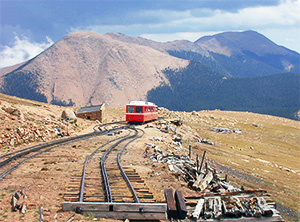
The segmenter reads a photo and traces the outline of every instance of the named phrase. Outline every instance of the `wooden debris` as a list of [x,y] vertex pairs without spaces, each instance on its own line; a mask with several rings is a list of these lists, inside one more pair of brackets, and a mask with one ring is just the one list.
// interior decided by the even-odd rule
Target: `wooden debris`
[[[23,189],[19,191],[16,191],[12,196],[11,203],[12,207],[12,211],[17,211],[18,209],[21,213],[25,214],[27,209],[26,205],[25,200],[27,197],[24,191],[24,189]],[[22,199],[22,203],[21,201]]]
[[[218,220],[223,219],[230,222],[233,217],[238,221],[243,221],[248,218],[252,221],[254,217],[258,218],[262,218],[262,221],[283,221],[279,213],[275,208],[275,205],[272,201],[271,204],[265,200],[266,190],[246,190],[243,188],[236,187],[229,183],[227,175],[221,177],[216,170],[211,168],[205,158],[205,152],[203,153],[201,164],[197,155],[196,161],[191,160],[191,151],[189,151],[189,156],[172,154],[166,155],[162,152],[162,153],[150,156],[150,159],[156,162],[168,163],[170,171],[176,171],[176,176],[181,177],[187,182],[190,188],[199,192],[198,200],[192,204],[194,210],[190,210],[191,202],[189,198],[189,217],[198,220]],[[185,210],[180,209],[184,199],[179,200],[175,198],[176,202],[174,199],[172,190],[168,189],[165,192],[166,198],[168,205],[168,214],[169,218],[176,218],[177,215],[180,219],[184,219],[185,215]],[[205,165],[204,169],[202,171],[202,165]],[[176,215],[176,211],[181,213]]]
[[[267,195],[266,193],[256,192],[254,189],[253,192],[247,192],[231,193],[231,195],[209,196],[198,199],[196,206],[192,204],[188,204],[189,217],[196,219],[205,220],[209,219],[211,220],[230,219],[238,221],[245,221],[248,217],[250,221],[252,217],[261,218],[267,218],[261,221],[283,221],[275,207],[272,203],[268,203],[265,198],[266,196],[260,196],[263,195]],[[190,206],[195,206],[191,211]],[[188,203],[191,203],[191,196]],[[241,218],[241,220],[237,220],[237,218]]]
[[199,199],[197,204],[192,214],[192,217],[195,219],[199,219],[201,213],[202,213],[204,205],[204,199]]
[[177,209],[175,200],[174,196],[173,191],[172,189],[165,189],[165,196],[167,204],[167,212],[169,220],[171,218],[177,218]]
[[265,199],[262,197],[257,197],[257,204],[260,209],[261,209],[263,216],[271,217],[273,215],[273,211],[271,209],[267,204]]
[[25,214],[27,210],[27,207],[25,203],[23,202],[21,206],[20,211],[22,214]]
[[17,198],[13,195],[12,196],[11,203],[12,207],[12,211],[17,211],[19,203]]
[[208,184],[210,184],[210,183],[213,179],[213,174],[210,170],[200,182],[198,187],[197,188],[201,191],[202,191],[207,188]]
[[181,219],[185,219],[187,215],[187,211],[185,201],[183,196],[181,192],[182,191],[176,190],[175,192],[176,208],[177,206],[178,218]]
[[65,222],[69,222],[72,221],[72,220],[75,215],[75,213],[73,214],[66,219]]
[[44,221],[44,217],[43,208],[42,206],[39,206],[39,213],[40,217],[39,218],[39,222],[43,222]]

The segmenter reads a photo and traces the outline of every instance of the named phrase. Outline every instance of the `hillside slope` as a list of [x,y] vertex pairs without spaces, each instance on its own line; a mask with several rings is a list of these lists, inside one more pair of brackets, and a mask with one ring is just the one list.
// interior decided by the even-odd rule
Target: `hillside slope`
[[[276,202],[277,207],[286,221],[299,221],[299,179],[300,171],[299,160],[300,122],[283,118],[246,112],[222,111],[218,110],[210,111],[176,112],[163,109],[159,111],[159,116],[167,118],[158,122],[149,123],[150,127],[144,125],[136,126],[147,133],[121,155],[124,164],[133,168],[139,173],[157,197],[164,201],[163,189],[167,187],[181,190],[185,196],[198,196],[199,192],[192,191],[189,187],[187,182],[179,178],[177,174],[171,173],[165,163],[153,162],[142,153],[150,138],[159,137],[166,141],[150,141],[162,149],[179,155],[188,154],[189,145],[192,145],[192,159],[196,161],[197,155],[201,156],[206,151],[205,158],[209,165],[224,175],[228,175],[228,180],[238,187],[242,186],[246,189],[265,189]],[[64,222],[73,215],[75,221],[88,221],[93,220],[88,215],[76,214],[62,211],[63,194],[67,191],[70,184],[74,184],[74,178],[79,178],[82,172],[82,168],[85,158],[102,144],[114,137],[104,135],[99,137],[67,144],[63,147],[54,149],[50,152],[28,161],[6,177],[4,182],[0,184],[0,220],[7,221],[34,221],[39,219],[39,206],[44,206],[46,219],[50,221],[54,218]],[[52,129],[58,125],[60,130],[66,132],[67,124],[60,120],[60,114],[64,107],[22,99],[0,94],[0,131],[2,135],[0,145],[0,156],[43,142],[41,138],[33,138],[24,142],[24,138],[13,143],[11,139],[24,130],[27,135],[40,133],[47,134],[47,141],[60,138]],[[165,124],[168,118],[181,118],[184,124],[176,129],[177,134],[181,136],[183,141],[181,149],[169,142],[174,135],[162,132],[155,128]],[[27,196],[26,203],[28,207],[26,214],[12,211],[10,202],[13,194],[24,187]],[[68,126],[71,136],[79,134],[92,132],[94,126],[98,123],[94,121],[78,119],[77,125]],[[125,108],[117,109],[105,109],[105,122],[110,122],[124,120],[125,114]],[[14,107],[23,113],[24,119],[19,119],[5,111],[9,107]],[[214,127],[227,128],[231,130],[239,129],[241,133],[218,133],[210,129]],[[201,138],[214,143],[214,145],[199,142]]]
[[159,105],[172,110],[186,111],[214,109],[229,110],[250,111],[259,113],[268,114],[294,119],[299,119],[298,112],[300,108],[299,94],[300,90],[300,74],[285,73],[265,77],[245,78],[227,78],[199,63],[191,62],[188,67],[178,71],[168,70],[165,71],[171,85],[163,85],[148,92],[148,99]]
[[70,34],[58,42],[35,58],[29,61],[21,67],[1,77],[1,92],[8,94],[17,96],[55,104],[74,104],[78,105],[97,104],[105,102],[111,107],[122,106],[132,100],[144,100],[148,91],[157,86],[162,82],[167,83],[167,80],[161,70],[169,67],[173,69],[188,66],[188,61],[176,58],[148,47],[118,41],[108,36],[86,31]]
[[[174,110],[211,109],[244,110],[281,116],[295,119],[294,114],[299,111],[299,76],[292,73],[300,73],[299,64],[300,54],[277,45],[262,35],[254,31],[236,32],[227,32],[201,38],[194,43],[186,40],[161,43],[139,37],[128,36],[120,33],[108,33],[104,35],[86,31],[71,33],[35,58],[23,64],[14,70],[0,77],[0,92],[34,100],[63,105],[91,105],[106,102],[109,107],[122,107],[131,100],[144,100],[148,99]],[[166,91],[153,91],[162,85]]]
[[[197,40],[195,43],[200,45],[209,51],[214,53],[214,57],[232,76],[247,77],[262,76],[284,72],[300,72],[299,63],[300,55],[296,52],[283,47],[276,44],[258,32],[252,31],[246,31],[244,32],[229,32],[221,33],[216,35],[203,37]],[[232,63],[228,65],[228,60]]]
[[226,32],[210,36],[204,36],[194,42],[184,40],[161,43],[139,37],[129,36],[119,33],[110,33],[106,34],[117,40],[142,45],[147,46],[180,58],[200,62],[209,67],[228,77],[254,77],[270,75],[285,72],[300,72],[300,66],[299,61],[300,57],[299,53],[278,45],[273,42],[261,34],[250,30],[251,31],[237,32]]

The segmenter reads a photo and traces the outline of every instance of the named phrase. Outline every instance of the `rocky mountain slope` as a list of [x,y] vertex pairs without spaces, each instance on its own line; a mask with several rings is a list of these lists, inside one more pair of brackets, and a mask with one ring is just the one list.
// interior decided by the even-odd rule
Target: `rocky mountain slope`
[[[300,109],[299,98],[299,87],[295,83],[299,82],[299,76],[292,73],[299,73],[299,61],[300,57],[298,53],[277,45],[262,35],[253,31],[220,33],[216,35],[203,37],[195,42],[185,40],[161,43],[139,37],[128,36],[120,33],[109,33],[104,35],[86,31],[71,33],[36,57],[19,66],[2,69],[0,73],[0,92],[11,95],[54,104],[67,105],[92,105],[106,102],[109,107],[122,107],[131,100],[144,100],[149,99],[170,109],[183,110],[188,111],[206,109],[246,110],[292,118],[296,118],[294,114]],[[168,92],[160,91],[161,87],[168,88]],[[274,78],[275,73],[281,75]],[[247,78],[257,78],[250,81]]]
[[300,108],[299,98],[300,86],[300,74],[289,73],[285,73],[267,76],[250,78],[228,78],[199,63],[191,62],[187,68],[178,71],[168,70],[164,71],[171,85],[163,85],[148,92],[148,99],[160,106],[163,106],[171,110],[187,111],[200,110],[198,109],[211,110],[216,109],[236,111],[247,111],[284,117],[292,119],[300,119],[298,112]]
[[0,69],[0,77],[17,69],[21,66],[27,62],[26,60],[25,62],[19,63],[21,64],[16,64],[11,66]]
[[[299,53],[288,49],[282,46],[279,46],[264,36],[254,31],[246,31],[244,32],[227,32],[211,36],[202,37],[195,42],[197,44],[213,53],[220,64],[233,76],[246,77],[261,76],[283,72],[299,72]],[[230,65],[225,64],[230,61]],[[243,63],[243,66],[239,65]]]
[[179,59],[151,48],[135,44],[121,42],[112,38],[108,35],[103,35],[92,32],[84,31],[70,34],[18,69],[6,75],[1,78],[1,92],[21,97],[57,104],[74,104],[78,105],[97,104],[104,102],[113,107],[119,106],[123,106],[131,100],[142,100],[146,99],[146,95],[149,90],[158,86],[162,83],[167,83],[167,80],[162,72],[166,67],[176,69],[187,66],[189,62],[185,60]]
[[194,42],[184,40],[162,43],[157,42],[138,37],[129,36],[119,33],[108,33],[108,35],[117,40],[147,46],[180,58],[200,62],[209,67],[228,77],[253,77],[269,75],[285,72],[300,72],[299,61],[300,57],[299,53],[288,49],[282,46],[279,46],[258,32],[252,31],[246,31],[244,32],[226,32],[210,36],[203,37]]

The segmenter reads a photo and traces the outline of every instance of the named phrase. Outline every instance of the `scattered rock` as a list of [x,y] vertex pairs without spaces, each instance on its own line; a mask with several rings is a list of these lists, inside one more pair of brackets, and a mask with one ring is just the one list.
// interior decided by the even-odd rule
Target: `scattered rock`
[[210,130],[215,132],[228,134],[232,133],[232,130],[231,130],[227,128],[219,128],[215,127]]
[[152,141],[158,141],[162,142],[165,141],[165,138],[157,136],[158,137],[153,137],[149,139]]
[[65,120],[68,119],[68,121],[73,121],[75,123],[77,122],[77,118],[75,114],[72,110],[68,109],[66,109],[62,112],[61,117],[61,118]]
[[242,130],[238,129],[233,129],[233,132],[237,134],[242,134]]
[[190,114],[194,115],[199,116],[199,113],[195,112],[197,111],[192,111],[192,113]]
[[214,142],[211,142],[204,138],[199,138],[198,141],[200,143],[202,143],[214,146],[215,145]]
[[184,122],[180,119],[176,120],[169,121],[176,126],[181,126],[183,123]]

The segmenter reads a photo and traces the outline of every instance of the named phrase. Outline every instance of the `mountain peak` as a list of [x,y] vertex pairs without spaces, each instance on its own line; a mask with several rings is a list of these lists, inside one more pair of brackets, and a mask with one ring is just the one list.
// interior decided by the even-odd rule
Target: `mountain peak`
[[[145,100],[147,92],[151,89],[156,87],[162,83],[168,83],[167,79],[162,71],[169,67],[174,69],[184,67],[188,65],[188,61],[171,56],[166,53],[160,52],[152,48],[120,41],[109,36],[90,31],[81,31],[69,34],[49,48],[17,70],[15,70],[4,76],[0,77],[0,85],[3,89],[2,92],[9,94],[56,104],[60,104],[93,105],[106,102],[112,107],[122,106],[132,100]],[[30,90],[24,90],[30,86]],[[31,96],[38,95],[34,98]]]
[[242,54],[245,52],[249,52],[254,54],[258,56],[263,56],[267,54],[292,54],[293,52],[281,46],[279,46],[267,38],[263,35],[257,32],[252,30],[240,32],[226,32],[210,36],[205,36],[197,40],[195,43],[210,51],[228,56],[236,55],[238,54]]

